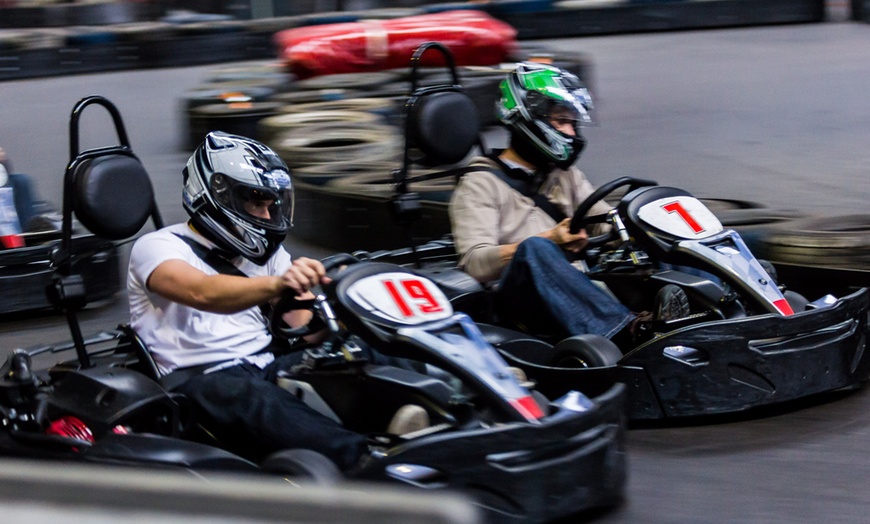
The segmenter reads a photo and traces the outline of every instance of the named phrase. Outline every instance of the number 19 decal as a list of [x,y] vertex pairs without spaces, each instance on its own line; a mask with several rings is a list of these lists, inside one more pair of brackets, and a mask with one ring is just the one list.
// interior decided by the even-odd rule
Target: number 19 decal
[[352,284],[347,291],[349,298],[355,303],[380,319],[405,325],[414,325],[446,318],[454,313],[446,296],[433,282],[423,277],[406,272],[396,271],[371,275]]
[[[443,312],[444,309],[426,288],[425,284],[419,279],[398,280],[399,287],[395,280],[384,280],[383,284],[403,315],[406,317],[411,317],[420,314],[424,315]],[[404,293],[400,292],[400,286]],[[406,296],[412,300],[406,300]],[[417,309],[416,313],[412,307]]]
[[669,213],[677,213],[692,230],[696,234],[702,233],[705,230],[685,208],[680,201],[675,201],[662,205],[662,209]]

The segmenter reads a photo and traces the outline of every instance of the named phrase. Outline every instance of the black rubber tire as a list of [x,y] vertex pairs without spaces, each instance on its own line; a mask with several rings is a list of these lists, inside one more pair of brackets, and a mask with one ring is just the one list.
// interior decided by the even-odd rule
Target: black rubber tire
[[279,104],[272,102],[250,102],[241,104],[210,104],[199,106],[190,110],[189,115],[189,131],[188,144],[191,149],[195,148],[203,139],[208,132],[218,130],[238,135],[257,139],[259,121],[275,114],[279,108]]
[[321,485],[333,485],[342,479],[343,475],[335,463],[325,456],[312,450],[302,449],[289,449],[273,453],[261,462],[260,467],[264,471],[286,475],[295,481]]
[[294,104],[286,106],[285,111],[289,113],[299,113],[333,111],[347,111],[372,113],[380,116],[385,119],[395,113],[398,109],[397,104],[390,99],[367,97],[361,97],[357,98],[349,98],[334,100]]
[[553,350],[553,355],[550,361],[550,366],[566,368],[586,368],[605,367],[615,365],[623,356],[621,350],[610,340],[604,337],[596,335],[577,335],[563,340],[556,344]]
[[377,126],[382,119],[377,114],[363,111],[342,111],[338,110],[302,112],[285,112],[286,106],[280,106],[280,112],[259,121],[257,133],[261,141],[266,142],[277,139],[278,136],[286,133],[300,130],[304,131],[309,129],[313,126],[319,126],[333,124],[348,126],[364,125]]
[[279,79],[289,86],[294,77],[289,73],[281,62],[276,60],[266,60],[240,64],[236,64],[218,67],[212,70],[207,80],[208,83],[239,81],[257,79],[263,79],[271,82],[271,81]]
[[332,163],[299,167],[293,170],[293,176],[298,180],[307,183],[321,186],[327,184],[334,179],[363,174],[376,174],[384,178],[389,177],[394,169],[397,167],[397,163],[386,162],[382,162],[360,161],[362,162],[336,162]]
[[298,132],[283,133],[275,137],[270,144],[273,148],[291,167],[307,165],[328,163],[336,161],[367,160],[398,160],[401,151],[402,137],[390,126],[376,126],[354,127],[343,125],[311,126]]
[[376,89],[393,81],[396,79],[396,75],[388,71],[382,71],[378,72],[358,73],[347,73],[341,74],[323,75],[297,81],[293,85],[293,90],[307,90],[338,89],[368,91]]
[[765,258],[775,263],[779,262],[812,267],[823,267],[847,269],[870,269],[870,214],[851,215],[807,218],[788,222],[777,228],[772,229],[764,236],[757,240]]
[[786,290],[783,294],[795,314],[806,310],[806,306],[809,304],[809,300],[799,293],[790,290]]
[[[387,198],[396,193],[390,171],[387,172],[372,172],[356,174],[343,177],[335,178],[324,185],[346,193],[376,196]],[[447,202],[455,187],[455,176],[450,175],[416,183],[409,184],[409,190],[420,194],[420,200]],[[414,171],[416,175],[426,174],[420,171]]]

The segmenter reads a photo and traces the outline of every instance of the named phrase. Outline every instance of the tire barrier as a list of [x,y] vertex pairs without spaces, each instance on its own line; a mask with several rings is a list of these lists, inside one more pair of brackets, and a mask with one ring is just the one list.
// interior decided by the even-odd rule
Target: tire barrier
[[382,196],[366,194],[351,194],[323,185],[314,185],[301,182],[295,186],[295,199],[300,212],[296,214],[291,234],[298,239],[332,250],[350,252],[361,249],[372,251],[382,249],[395,249],[424,243],[434,238],[440,238],[450,232],[447,205],[441,202],[421,201],[421,217],[411,228],[398,225],[393,215],[390,200]]
[[210,131],[218,130],[247,137],[256,137],[258,121],[277,113],[280,107],[278,103],[265,101],[261,102],[250,101],[248,102],[205,104],[192,108],[189,113],[189,125],[188,144],[190,149],[194,149]]
[[292,89],[298,91],[318,90],[329,89],[339,89],[361,91],[372,91],[384,85],[400,79],[400,74],[389,71],[378,71],[378,72],[331,74],[318,76],[298,81],[293,84]]
[[332,125],[326,124],[280,134],[274,137],[269,144],[285,161],[290,168],[315,164],[325,164],[337,161],[398,161],[403,141],[393,126],[383,125],[369,125],[353,126],[345,124]]
[[756,255],[773,263],[782,282],[787,282],[790,289],[797,291],[811,300],[830,293],[841,296],[852,291],[856,287],[870,287],[870,215],[855,214],[842,216],[806,217],[787,222],[768,229],[756,239]]
[[[257,104],[257,110],[263,109],[261,104],[266,103],[275,105],[270,114],[277,112],[281,103],[269,101],[269,97],[275,92],[275,88],[257,85],[225,84],[220,85],[204,84],[197,88],[186,92],[182,100],[187,134],[186,149],[193,149],[198,145],[202,138],[209,130],[202,126],[216,123],[217,110],[213,107],[208,110],[198,110],[201,106],[233,105],[239,109],[244,109],[246,104]],[[267,116],[260,113],[260,118]]]
[[[33,28],[36,32],[50,27],[109,26],[126,50],[95,49],[116,44],[90,44],[86,50],[64,48],[63,42],[51,46],[52,52],[37,52],[0,42],[0,61],[13,64],[0,70],[0,80],[39,77],[125,69],[179,66],[271,58],[276,55],[272,34],[306,25],[352,19],[392,21],[422,13],[423,9],[382,9],[331,15],[294,16],[317,9],[323,12],[323,2],[310,2],[308,8],[299,8],[300,0],[275,3],[275,18],[238,21],[223,15],[189,14],[159,18],[166,12],[165,2],[110,2],[1,8],[0,28]],[[598,3],[581,0],[551,2],[544,0],[518,0],[475,4],[440,4],[429,7],[433,10],[477,8],[514,27],[519,40],[668,30],[747,26],[770,24],[822,22],[825,10],[821,2],[801,2],[794,0],[731,0]],[[867,19],[867,10],[857,9],[860,2],[853,0],[853,19]],[[79,53],[78,64],[59,64],[70,53]]]
[[[377,196],[387,199],[395,193],[395,189],[391,171],[384,172],[370,172],[337,177],[325,183],[325,186],[335,189],[347,194]],[[419,182],[410,182],[409,191],[419,193],[420,199],[426,201],[447,203],[455,187],[456,177],[448,171],[444,171],[445,175]],[[418,171],[413,172],[414,175],[437,174],[439,170]]]
[[86,3],[66,3],[54,5],[10,7],[3,8],[0,18],[0,28],[57,27],[90,25],[88,26],[107,25],[151,20],[160,15],[160,8],[155,3],[147,2],[90,2]]
[[116,33],[119,42],[145,44],[152,42],[179,37],[178,26],[170,23],[153,21],[155,22],[142,22],[127,24],[113,25],[111,29]]
[[274,94],[270,99],[280,102],[284,105],[289,106],[295,104],[301,104],[325,101],[339,100],[347,98],[358,98],[366,95],[362,92],[357,90],[339,89],[321,89],[317,90],[288,91]]
[[591,2],[584,0],[566,0],[553,3],[553,9],[532,13],[501,11],[493,15],[517,28],[519,39],[535,39],[645,32],[719,28],[773,24],[822,22],[824,18],[824,2],[796,2],[792,0],[766,0],[763,4],[755,0],[713,1],[704,2],[688,1],[646,2],[622,2],[618,4]]
[[852,215],[821,217],[809,217],[791,221],[778,228],[772,230],[758,241],[770,261],[809,266],[821,266],[833,268],[870,270],[870,215]]
[[280,62],[273,60],[260,61],[244,64],[238,64],[215,68],[207,79],[207,83],[215,83],[248,81],[252,82],[261,81],[266,85],[274,85],[279,86],[283,89],[288,89],[295,79],[283,66]]
[[0,32],[0,51],[5,51],[9,52],[34,49],[53,49],[62,48],[65,44],[68,30],[59,28],[49,28],[37,30],[13,30]]
[[293,104],[285,107],[284,111],[297,114],[341,111],[370,113],[387,120],[397,112],[398,108],[395,102],[389,99],[366,97],[350,98],[298,104]]
[[[348,126],[375,126],[382,122],[382,118],[378,114],[364,111],[336,110],[326,110],[324,111],[296,112],[284,112],[262,119],[258,124],[254,137],[263,142],[270,143],[274,141],[277,136],[294,131],[300,131],[305,132],[312,127],[317,127],[325,125]],[[284,111],[287,107],[282,105],[279,110]],[[391,128],[388,132],[395,132]]]
[[317,186],[325,186],[335,179],[363,174],[375,174],[382,177],[390,177],[393,170],[397,168],[397,164],[393,162],[361,161],[363,162],[335,162],[326,164],[302,166],[292,170],[293,177],[306,184]]

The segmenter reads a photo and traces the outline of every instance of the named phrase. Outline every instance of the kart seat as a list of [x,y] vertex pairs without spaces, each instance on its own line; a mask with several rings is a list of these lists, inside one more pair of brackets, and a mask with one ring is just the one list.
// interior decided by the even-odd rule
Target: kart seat
[[[409,182],[421,181],[448,176],[457,176],[455,170],[447,170],[409,178],[411,163],[427,166],[453,166],[467,157],[474,146],[480,143],[480,121],[474,102],[464,91],[459,81],[452,54],[445,46],[436,42],[427,42],[418,47],[412,57],[411,82],[411,93],[405,105],[405,142],[402,167],[394,173],[398,196],[407,194]],[[417,68],[424,53],[430,49],[439,51],[443,56],[451,75],[451,80],[437,85],[417,87]],[[413,206],[416,213],[418,208]]]
[[[126,240],[139,232],[150,218],[156,230],[164,226],[154,200],[154,191],[149,177],[141,162],[132,151],[120,114],[115,106],[106,97],[90,96],[79,101],[73,109],[70,120],[70,160],[64,177],[61,244],[54,260],[58,269],[53,284],[46,290],[50,301],[65,312],[81,368],[90,368],[91,364],[75,311],[86,305],[87,299],[82,276],[73,274],[73,216],[94,235],[113,241]],[[103,106],[112,118],[119,141],[118,145],[79,150],[79,120],[84,108],[94,104]],[[157,377],[157,368],[150,354],[135,334],[129,333],[127,346],[133,350],[147,376]]]
[[417,148],[423,155],[417,162],[430,165],[451,165],[463,160],[478,142],[480,124],[475,105],[469,96],[457,85],[444,85],[434,87],[422,88],[413,93],[408,103],[406,126],[408,146]]

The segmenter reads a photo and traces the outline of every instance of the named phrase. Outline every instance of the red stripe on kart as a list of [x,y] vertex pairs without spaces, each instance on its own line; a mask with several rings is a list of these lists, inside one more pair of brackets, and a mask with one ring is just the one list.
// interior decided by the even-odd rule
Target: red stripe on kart
[[528,396],[512,400],[511,403],[516,410],[529,420],[536,420],[542,418],[544,414],[537,402],[532,396]]
[[789,316],[794,314],[794,311],[788,303],[786,299],[781,299],[773,302],[774,306],[785,316]]

